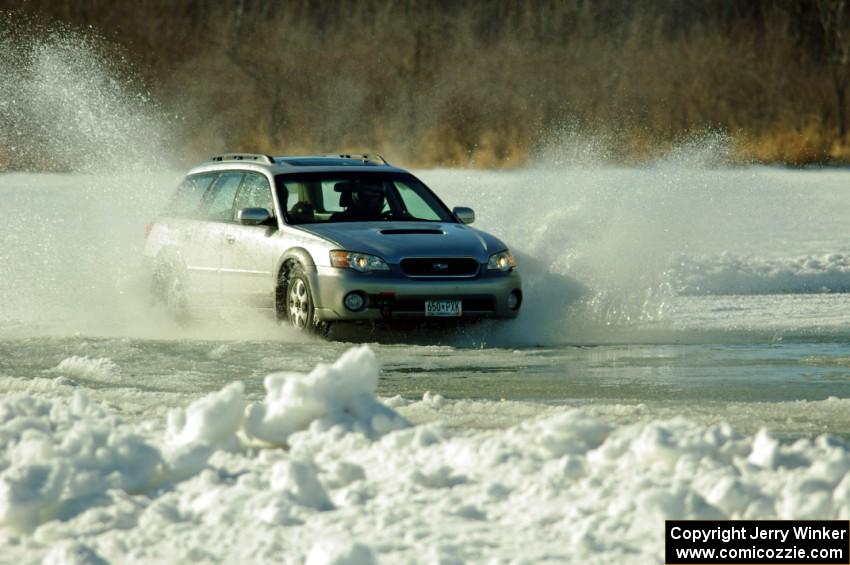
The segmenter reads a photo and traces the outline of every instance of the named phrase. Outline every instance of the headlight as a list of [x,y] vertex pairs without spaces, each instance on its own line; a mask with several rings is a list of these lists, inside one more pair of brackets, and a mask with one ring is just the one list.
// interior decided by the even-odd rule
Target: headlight
[[340,268],[350,268],[360,272],[366,272],[384,270],[389,270],[389,267],[384,260],[376,256],[360,253],[338,250],[330,252],[331,265]]
[[506,272],[516,268],[516,263],[509,249],[504,251],[491,255],[488,261],[488,270],[498,270]]

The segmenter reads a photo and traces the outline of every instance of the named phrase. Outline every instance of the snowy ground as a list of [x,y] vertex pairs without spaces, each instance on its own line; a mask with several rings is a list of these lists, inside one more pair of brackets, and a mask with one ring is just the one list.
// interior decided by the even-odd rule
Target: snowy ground
[[451,205],[472,205],[482,227],[501,235],[518,254],[528,298],[521,318],[512,324],[479,327],[454,336],[370,336],[326,342],[302,338],[262,318],[216,320],[187,329],[176,327],[137,299],[136,273],[144,224],[176,181],[175,175],[117,178],[12,174],[0,176],[0,198],[6,220],[0,228],[0,546],[0,561],[53,563],[231,561],[312,563],[483,562],[571,562],[661,563],[664,518],[845,518],[850,514],[850,331],[850,242],[845,238],[850,172],[704,168],[690,155],[639,170],[557,165],[516,172],[426,171],[420,175]]

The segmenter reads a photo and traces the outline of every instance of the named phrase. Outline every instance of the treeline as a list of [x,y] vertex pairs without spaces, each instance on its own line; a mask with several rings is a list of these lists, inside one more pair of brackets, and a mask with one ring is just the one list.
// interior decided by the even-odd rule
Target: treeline
[[17,2],[0,1],[0,9],[25,22],[62,22],[84,30],[90,27],[125,54],[152,93],[163,116],[172,116],[185,153],[206,154],[225,149],[288,153],[370,148],[409,165],[511,166],[523,162],[570,131],[604,141],[607,158],[624,162],[639,161],[704,131],[721,132],[734,140],[737,159],[803,163],[850,160],[843,93],[850,57],[850,13],[842,0],[513,0],[467,1],[431,0],[363,1],[297,0],[276,3],[253,0],[214,2],[194,0],[32,0]]

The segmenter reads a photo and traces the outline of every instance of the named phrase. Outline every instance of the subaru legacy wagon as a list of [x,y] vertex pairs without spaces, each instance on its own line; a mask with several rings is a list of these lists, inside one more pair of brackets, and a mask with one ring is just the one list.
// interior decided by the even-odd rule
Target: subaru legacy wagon
[[459,206],[450,210],[425,184],[409,172],[370,155],[281,157],[253,154],[220,155],[189,171],[164,213],[147,227],[144,263],[154,295],[179,319],[189,319],[194,312],[209,308],[264,308],[299,329],[322,332],[334,322],[368,322],[402,320],[516,318],[522,303],[521,281],[513,255],[504,243],[492,235],[469,226],[475,219],[473,210]]

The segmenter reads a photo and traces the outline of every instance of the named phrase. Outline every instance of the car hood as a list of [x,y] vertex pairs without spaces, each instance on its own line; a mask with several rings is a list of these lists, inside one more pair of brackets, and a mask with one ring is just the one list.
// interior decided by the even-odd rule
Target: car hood
[[391,264],[396,264],[404,257],[474,257],[480,262],[486,262],[489,256],[506,248],[500,240],[485,232],[458,223],[424,222],[342,222],[298,225],[300,229],[328,240],[346,250],[378,255]]

